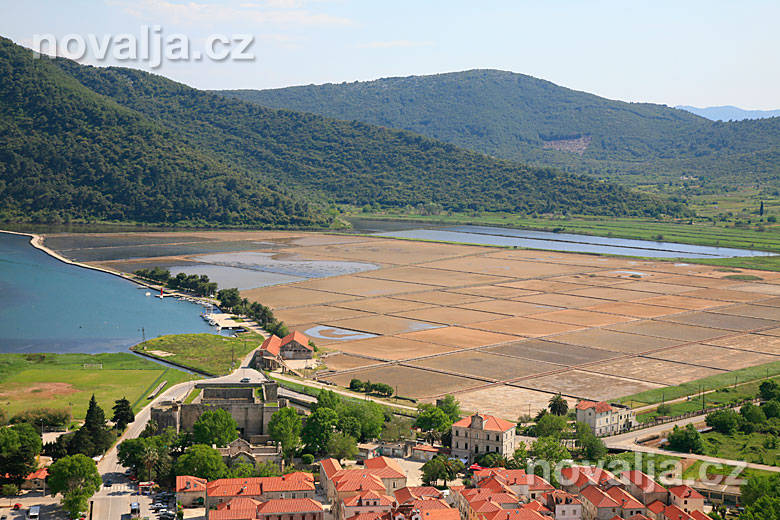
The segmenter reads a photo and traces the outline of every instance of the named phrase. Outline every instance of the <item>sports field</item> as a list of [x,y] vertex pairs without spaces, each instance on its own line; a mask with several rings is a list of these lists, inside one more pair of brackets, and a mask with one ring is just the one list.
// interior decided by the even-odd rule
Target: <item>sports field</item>
[[[325,369],[315,372],[321,380],[347,386],[351,378],[391,384],[403,396],[429,401],[452,392],[470,409],[491,410],[509,419],[537,410],[557,391],[570,399],[608,399],[657,390],[704,378],[727,376],[730,371],[780,361],[780,272],[733,269],[692,263],[412,241],[299,232],[177,232],[174,243],[145,241],[132,247],[145,252],[159,246],[161,262],[178,247],[177,261],[198,261],[198,254],[186,254],[202,241],[209,252],[219,251],[222,240],[227,252],[265,251],[279,258],[327,262],[368,262],[374,269],[242,291],[243,296],[272,307],[277,316],[309,336],[332,356]],[[105,259],[98,238],[92,237],[88,254]],[[128,262],[117,258],[99,261],[105,267],[122,267]],[[156,260],[146,257],[142,261],[149,266]]]

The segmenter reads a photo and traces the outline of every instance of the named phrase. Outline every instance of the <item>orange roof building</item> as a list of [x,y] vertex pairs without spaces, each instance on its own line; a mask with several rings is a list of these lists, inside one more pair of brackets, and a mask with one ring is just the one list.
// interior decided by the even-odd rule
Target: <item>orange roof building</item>
[[516,423],[511,422],[491,415],[478,413],[460,420],[452,424],[452,455],[469,463],[476,460],[486,453],[496,453],[505,457],[511,457],[514,452]]
[[311,359],[313,356],[313,349],[309,344],[309,338],[300,332],[295,331],[283,338],[272,335],[265,339],[261,345],[259,351],[263,359],[262,362],[264,366],[271,367],[273,359],[282,360]]
[[314,478],[311,473],[296,472],[279,477],[233,478],[220,479],[206,483],[206,507],[211,508],[221,503],[228,502],[235,498],[251,498],[256,500],[265,501],[275,499],[284,499],[313,498],[315,494]]

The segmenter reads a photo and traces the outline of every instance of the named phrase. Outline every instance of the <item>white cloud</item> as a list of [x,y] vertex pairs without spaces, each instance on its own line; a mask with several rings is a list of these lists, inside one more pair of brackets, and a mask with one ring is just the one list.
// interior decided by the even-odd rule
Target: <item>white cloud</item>
[[357,45],[360,48],[371,48],[375,49],[388,48],[398,48],[421,47],[433,46],[435,44],[430,41],[422,41],[400,40],[395,40],[391,41],[376,41]]
[[161,25],[166,23],[187,24],[229,22],[247,22],[274,25],[348,25],[352,23],[350,19],[314,11],[305,7],[308,2],[301,0],[270,0],[229,4],[217,4],[204,1],[139,0],[130,2],[123,0],[109,0],[121,6],[127,14],[149,21],[152,17],[154,22]]

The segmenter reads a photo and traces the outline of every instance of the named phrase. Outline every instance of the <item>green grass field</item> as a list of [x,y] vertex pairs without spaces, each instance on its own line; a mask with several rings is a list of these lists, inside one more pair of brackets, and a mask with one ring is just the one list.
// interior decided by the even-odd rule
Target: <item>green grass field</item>
[[[683,397],[695,395],[701,391],[706,391],[729,387],[737,384],[739,389],[741,383],[760,381],[767,378],[773,378],[780,375],[780,360],[770,363],[759,365],[688,382],[680,385],[655,389],[623,397],[618,401],[634,408],[646,405],[655,404]],[[718,396],[704,397],[708,399],[716,399]],[[736,394],[732,394],[728,400],[732,400]],[[698,406],[701,407],[701,401]]]
[[[242,360],[248,353],[256,348],[262,343],[263,339],[259,334],[246,334],[238,338],[233,338],[205,333],[203,334],[185,334],[164,336],[148,340],[135,346],[133,350],[147,354],[210,374],[219,376],[230,373]],[[154,351],[168,353],[172,355],[159,355]]]
[[705,453],[709,455],[748,462],[776,466],[780,464],[780,443],[774,435],[754,432],[750,434],[738,433],[727,435],[716,432],[708,432],[701,435],[705,446]]
[[90,398],[93,394],[109,416],[115,400],[126,397],[138,411],[147,403],[146,396],[162,382],[167,381],[166,387],[191,379],[195,377],[179,370],[170,369],[128,353],[92,354],[0,354],[0,406],[9,417],[23,410],[34,408],[70,408],[75,419],[83,419]]

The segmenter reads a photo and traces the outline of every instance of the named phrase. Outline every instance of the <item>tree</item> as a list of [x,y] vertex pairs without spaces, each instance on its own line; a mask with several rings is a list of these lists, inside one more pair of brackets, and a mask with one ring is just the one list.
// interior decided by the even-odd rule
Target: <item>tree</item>
[[392,386],[385,383],[375,383],[371,385],[370,390],[366,390],[383,397],[391,397],[394,393],[394,389]]
[[544,414],[537,422],[533,429],[534,435],[538,437],[546,437],[553,436],[560,437],[568,428],[568,422],[565,417],[551,414]]
[[352,380],[351,378],[349,385],[349,389],[358,392],[363,392],[365,387],[363,382],[360,379],[354,378]]
[[597,461],[603,458],[607,453],[607,448],[603,441],[595,435],[587,424],[579,422],[576,425],[577,437],[579,445],[585,458],[592,461]]
[[740,414],[746,422],[751,423],[754,425],[760,425],[765,423],[767,419],[762,409],[752,403],[745,403],[740,409]]
[[139,469],[143,467],[143,455],[148,443],[147,438],[139,438],[128,438],[117,446],[117,458],[121,465],[132,470],[138,475]]
[[[315,410],[307,417],[302,430],[301,439],[308,449],[316,453],[321,453],[325,451],[331,436],[335,430],[339,420],[337,412],[329,408],[322,407]],[[357,420],[349,416],[348,418]]]
[[751,477],[741,486],[741,500],[747,507],[757,502],[759,498],[763,496],[780,497],[780,474],[767,475],[769,476],[759,475]]
[[439,408],[447,415],[451,422],[455,422],[460,419],[462,413],[460,408],[460,404],[453,395],[448,394],[443,398],[437,402],[437,407]]
[[254,476],[255,472],[255,467],[252,465],[245,462],[237,462],[230,467],[227,473],[228,478],[249,478]]
[[7,427],[0,428],[0,474],[7,475],[7,480],[19,486],[26,476],[37,467],[37,456],[41,453],[42,447],[41,439],[38,433],[30,424],[21,423]]
[[49,468],[48,482],[50,491],[53,495],[59,493],[63,495],[62,502],[63,509],[69,514],[71,518],[75,518],[80,512],[86,510],[88,499],[99,490],[102,481],[95,462],[90,458],[82,454],[64,457],[54,462]]
[[349,416],[354,417],[361,423],[361,435],[359,441],[364,441],[380,437],[385,420],[384,412],[382,406],[372,401],[360,401],[356,402],[345,403],[339,411],[340,416]]
[[550,399],[548,406],[550,411],[553,415],[560,416],[565,416],[568,412],[568,404],[566,400],[562,397],[563,396],[559,393]]
[[550,437],[540,437],[533,442],[530,452],[531,456],[536,460],[541,460],[546,461],[552,466],[563,460],[571,459],[571,455],[567,448],[563,445],[557,437],[548,436]]
[[106,428],[106,421],[104,412],[97,402],[94,393],[91,397],[83,426],[86,429],[91,432],[95,432]]
[[3,484],[0,488],[0,493],[4,496],[10,497],[18,495],[19,491],[19,487],[15,484]]
[[740,416],[736,411],[729,409],[724,410],[719,410],[709,413],[705,419],[707,426],[711,427],[716,431],[728,435],[735,433],[740,423]]
[[774,399],[761,404],[761,408],[768,419],[780,417],[780,400]]
[[[339,431],[356,439],[360,437],[361,433],[361,425],[357,418],[350,416],[344,416],[339,419],[338,424],[338,429]],[[384,440],[384,438],[387,425],[385,425],[385,429],[383,429],[382,436]]]
[[130,403],[124,396],[123,398],[116,400],[113,408],[113,412],[112,420],[115,424],[118,430],[123,431],[127,425],[131,423],[136,419]]
[[780,520],[780,497],[763,496],[746,508],[744,512],[740,513],[739,520]]
[[759,386],[759,393],[762,400],[767,401],[780,398],[780,384],[773,380],[768,380],[762,382]]
[[508,461],[505,457],[498,453],[490,452],[484,454],[479,458],[477,462],[479,466],[486,467],[500,467],[504,468],[508,466]]
[[145,472],[145,478],[148,480],[154,480],[155,478],[154,470],[160,459],[160,455],[156,447],[151,443],[147,443],[141,454],[141,462]]
[[425,463],[422,467],[422,478],[426,485],[436,485],[439,480],[443,480],[445,487],[448,481],[454,480],[457,474],[464,470],[463,463],[456,459],[449,459],[443,455],[438,455]]
[[199,444],[195,444],[187,449],[184,454],[179,457],[174,466],[176,475],[189,475],[210,480],[222,478],[226,475],[228,471],[220,453],[215,449],[210,446]]
[[98,404],[93,393],[90,400],[84,423],[74,436],[68,451],[70,454],[81,453],[91,457],[104,453],[111,445],[115,438],[111,431],[107,428],[105,414],[103,410]]
[[428,404],[423,404],[418,407],[420,411],[415,421],[415,426],[424,431],[431,431],[443,433],[450,429],[452,425],[452,421],[442,409]]
[[269,432],[273,440],[280,443],[283,452],[286,458],[290,460],[300,445],[301,441],[300,435],[302,428],[301,420],[296,411],[291,407],[286,407],[274,413],[269,422]]
[[335,458],[340,462],[345,459],[352,459],[357,456],[358,452],[357,443],[356,439],[349,435],[340,432],[336,432],[330,436],[326,448],[328,455],[329,455]]
[[280,470],[279,466],[270,461],[266,461],[257,465],[256,474],[259,477],[264,477],[281,476],[282,472]]
[[389,421],[385,422],[380,436],[383,441],[394,442],[399,440],[413,437],[411,430],[413,424],[411,420],[406,418],[393,415]]
[[197,444],[215,445],[218,447],[225,447],[233,441],[238,438],[238,429],[237,424],[229,412],[221,408],[217,408],[212,410],[206,410],[195,422],[193,426],[193,442]]
[[223,289],[218,291],[217,298],[220,303],[220,307],[231,310],[239,305],[242,301],[239,290],[236,288],[229,288],[227,289]]
[[318,394],[317,401],[312,408],[312,411],[322,407],[329,408],[338,412],[342,406],[342,401],[340,396],[331,390],[326,390],[322,389]]
[[687,453],[703,453],[703,443],[700,434],[693,424],[689,424],[682,428],[676,425],[668,437],[668,444],[671,450]]

